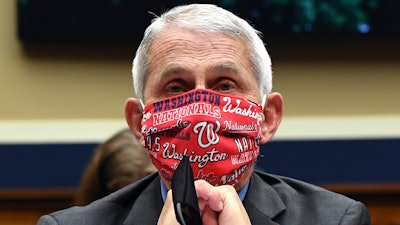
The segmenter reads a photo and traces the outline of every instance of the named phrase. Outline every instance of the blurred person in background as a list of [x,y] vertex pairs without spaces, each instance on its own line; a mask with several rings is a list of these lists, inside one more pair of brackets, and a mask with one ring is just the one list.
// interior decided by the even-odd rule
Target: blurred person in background
[[130,129],[124,129],[114,135],[97,147],[91,159],[86,168],[82,177],[75,196],[73,204],[82,206],[90,203],[95,200],[99,199],[148,175],[157,171],[153,165],[146,149],[141,146],[137,141]]

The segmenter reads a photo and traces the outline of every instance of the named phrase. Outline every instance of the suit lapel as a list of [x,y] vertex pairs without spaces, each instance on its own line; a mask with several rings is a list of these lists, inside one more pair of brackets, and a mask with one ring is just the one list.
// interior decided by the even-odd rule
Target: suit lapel
[[[275,181],[267,181],[259,176],[255,171],[251,178],[249,186],[243,203],[253,225],[261,224],[266,225],[278,225],[278,223],[274,222],[274,218],[279,214],[286,209],[286,207],[277,193],[270,185]],[[157,224],[158,219],[164,203],[162,199],[160,187],[160,180],[157,176],[147,187],[142,190],[141,189],[133,190],[138,192],[142,191],[138,196],[129,213],[123,225],[142,225]]]
[[138,197],[133,205],[131,210],[124,223],[124,225],[131,225],[133,224],[138,225],[142,225],[157,224],[159,216],[161,212],[164,203],[162,199],[160,187],[160,179],[158,178],[152,181],[143,191]]
[[276,216],[280,213],[286,209],[286,207],[277,193],[273,188],[256,173],[253,173],[250,181],[249,188],[247,192],[243,203],[253,225],[260,224],[265,224],[276,225],[279,224],[273,221]]

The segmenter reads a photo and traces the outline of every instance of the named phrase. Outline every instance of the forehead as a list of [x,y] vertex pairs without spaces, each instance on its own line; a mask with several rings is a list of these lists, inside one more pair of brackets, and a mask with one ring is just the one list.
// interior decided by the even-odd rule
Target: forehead
[[207,33],[207,34],[196,32],[183,28],[176,27],[174,28],[169,28],[158,36],[153,42],[150,48],[149,55],[149,66],[150,72],[158,69],[167,67],[171,64],[186,64],[198,67],[215,63],[220,63],[223,61],[230,62],[244,69],[251,68],[249,57],[249,50],[247,42],[243,39],[239,37],[232,38],[234,37],[219,33]]

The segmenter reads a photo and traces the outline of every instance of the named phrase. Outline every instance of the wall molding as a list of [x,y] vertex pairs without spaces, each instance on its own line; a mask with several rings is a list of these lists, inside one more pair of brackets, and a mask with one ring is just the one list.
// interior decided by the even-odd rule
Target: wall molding
[[128,127],[125,120],[117,119],[73,119],[69,120],[14,120],[0,121],[0,144],[15,144],[13,143],[21,144],[25,143],[29,144],[44,143],[97,143],[105,140],[120,130]]
[[383,139],[400,138],[400,115],[369,115],[361,116],[357,116],[342,116],[330,117],[326,116],[306,117],[288,117],[284,118],[274,138],[276,140],[337,140],[335,139],[343,140],[366,139]]

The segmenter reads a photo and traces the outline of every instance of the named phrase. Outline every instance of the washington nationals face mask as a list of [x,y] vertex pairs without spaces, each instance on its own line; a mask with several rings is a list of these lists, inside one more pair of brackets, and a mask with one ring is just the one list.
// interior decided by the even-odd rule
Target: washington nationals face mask
[[262,108],[260,104],[235,96],[226,95],[206,89],[195,89],[185,93],[144,106],[142,124],[142,134],[145,140],[145,145],[148,150],[154,164],[163,178],[170,182],[174,173],[183,155],[187,155],[193,170],[194,180],[203,179],[214,185],[222,185],[227,184],[234,185],[239,181],[243,174],[247,170],[254,164],[259,153],[259,143],[261,136]]

